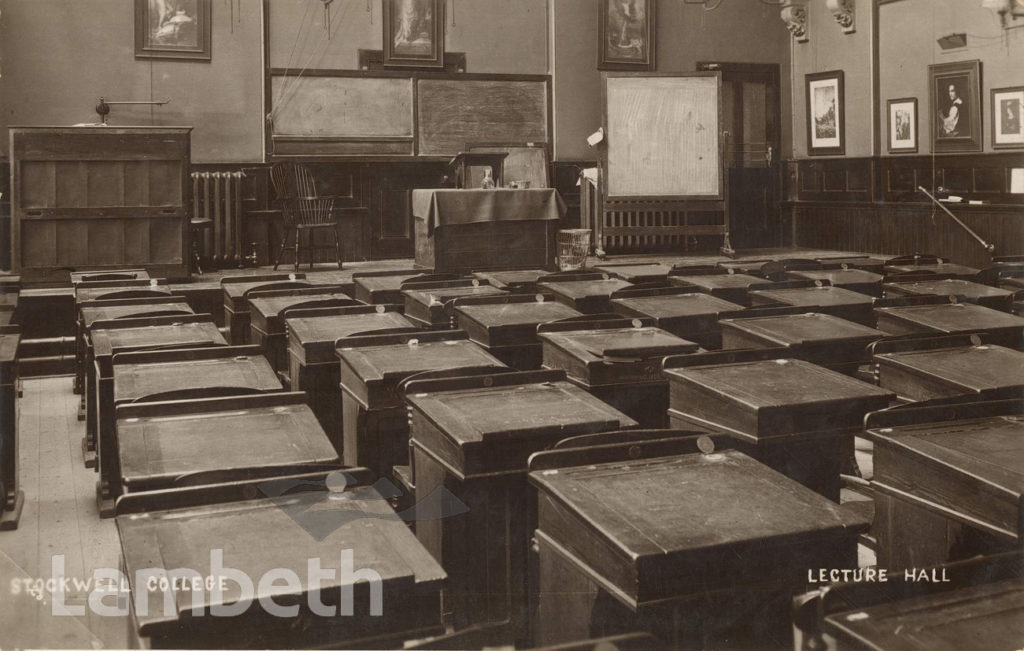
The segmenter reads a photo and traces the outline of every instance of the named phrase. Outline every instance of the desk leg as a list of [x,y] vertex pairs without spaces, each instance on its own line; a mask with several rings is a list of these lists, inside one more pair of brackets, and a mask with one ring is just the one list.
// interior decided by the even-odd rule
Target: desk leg
[[83,440],[83,455],[85,468],[96,468],[97,430],[96,377],[95,366],[87,349],[84,360],[84,387],[82,393],[85,414],[86,434]]
[[96,391],[97,419],[96,463],[100,475],[96,488],[97,504],[101,518],[113,517],[115,502],[120,493],[120,473],[118,451],[116,436],[116,422],[114,416],[113,379],[112,372],[107,373],[96,363]]
[[4,464],[0,471],[0,477],[3,481],[0,509],[0,530],[17,530],[24,504],[24,492],[19,488],[18,471],[19,454],[17,425],[18,421],[18,412],[17,393],[18,379],[16,371],[11,384],[0,385],[0,438],[0,460]]

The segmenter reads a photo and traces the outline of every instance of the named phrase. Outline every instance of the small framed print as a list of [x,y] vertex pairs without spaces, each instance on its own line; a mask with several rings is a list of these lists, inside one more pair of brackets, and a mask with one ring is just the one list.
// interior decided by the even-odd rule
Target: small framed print
[[444,14],[445,0],[383,0],[383,66],[391,67],[444,68],[444,37],[445,21]]
[[651,72],[655,70],[655,37],[656,33],[655,18],[656,13],[655,0],[599,0],[599,41],[598,70],[626,70]]
[[844,80],[843,71],[830,71],[806,75],[806,84],[808,147],[808,155],[843,155],[845,151],[844,121],[845,117],[844,92]]
[[978,60],[929,65],[929,87],[932,94],[932,151],[939,153],[982,150],[981,87],[981,64]]
[[211,61],[211,0],[135,0],[134,6],[135,20],[135,58],[140,59],[165,59]]
[[889,139],[888,144],[888,153],[914,153],[918,151],[918,104],[916,98],[888,99],[887,106]]
[[991,90],[992,144],[993,148],[1017,148],[1024,147],[1024,102],[1024,87],[1010,87]]

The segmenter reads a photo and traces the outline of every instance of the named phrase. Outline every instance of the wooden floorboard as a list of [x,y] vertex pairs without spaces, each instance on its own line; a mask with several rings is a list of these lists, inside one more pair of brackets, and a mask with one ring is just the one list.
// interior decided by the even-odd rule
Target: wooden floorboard
[[[19,431],[21,487],[25,494],[25,505],[18,530],[0,532],[0,591],[5,592],[0,609],[0,647],[75,648],[123,648],[128,645],[126,617],[98,616],[88,608],[89,588],[84,582],[99,568],[119,568],[119,542],[113,519],[100,520],[95,501],[96,473],[84,467],[80,443],[85,424],[77,420],[78,397],[72,393],[71,377],[24,380],[24,393],[20,401]],[[52,563],[55,556],[63,556],[64,576],[79,583],[70,585],[62,600],[66,607],[84,606],[83,616],[55,616],[52,592],[32,593],[28,584],[53,578]],[[103,603],[114,604],[112,595]]]

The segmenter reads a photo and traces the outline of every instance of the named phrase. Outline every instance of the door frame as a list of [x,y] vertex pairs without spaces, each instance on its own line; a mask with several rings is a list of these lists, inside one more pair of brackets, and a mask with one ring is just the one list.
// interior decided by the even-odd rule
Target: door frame
[[[781,63],[762,63],[715,61],[698,61],[695,68],[699,71],[717,71],[721,73],[723,86],[747,75],[755,75],[765,81],[768,95],[765,100],[766,112],[766,145],[772,149],[771,163],[767,167],[770,187],[774,200],[771,214],[766,216],[766,233],[778,240],[773,245],[780,245],[784,242],[781,205],[782,189],[781,159],[780,154],[782,134],[781,79]],[[726,175],[731,167],[730,159],[732,152],[727,152],[725,164]],[[732,110],[742,112],[742,101],[736,101]],[[736,142],[736,134],[729,133],[729,142]]]
[[698,61],[695,68],[699,71],[721,71],[723,84],[730,81],[730,77],[749,73],[768,76],[768,89],[774,92],[774,98],[769,97],[766,101],[766,106],[773,107],[774,111],[768,113],[768,133],[766,139],[773,148],[773,165],[778,169],[777,165],[779,158],[778,154],[781,144],[781,76],[780,63],[754,63],[707,61]]

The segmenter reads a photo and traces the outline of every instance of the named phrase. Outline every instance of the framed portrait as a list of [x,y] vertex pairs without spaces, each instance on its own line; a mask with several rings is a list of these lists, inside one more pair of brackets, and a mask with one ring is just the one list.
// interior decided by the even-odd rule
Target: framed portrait
[[992,143],[993,148],[1013,148],[1024,147],[1024,102],[1024,87],[1010,87],[991,90],[991,107]]
[[383,0],[383,66],[391,67],[444,68],[444,0]]
[[656,30],[655,21],[656,11],[655,0],[599,0],[599,31],[598,70],[655,71],[655,38]]
[[845,124],[844,77],[842,71],[831,71],[806,75],[807,131],[808,155],[843,155],[845,151]]
[[134,0],[135,22],[135,58],[140,59],[167,59],[211,61],[211,0]]
[[888,153],[913,153],[918,151],[918,107],[916,98],[889,99],[887,103],[888,127]]
[[981,66],[979,60],[929,65],[929,87],[931,94],[932,147],[934,152],[981,151],[982,145],[981,92]]

